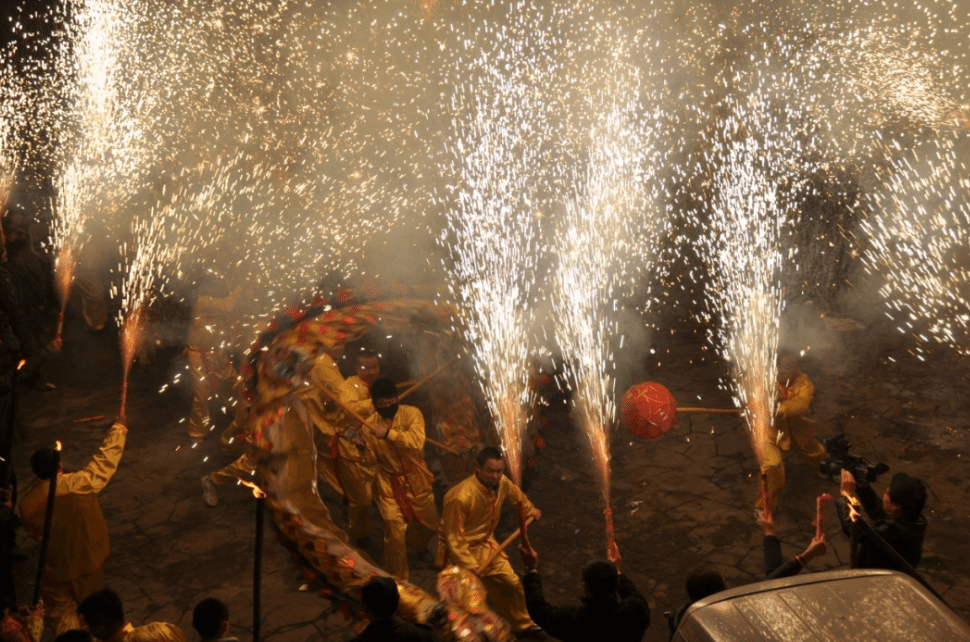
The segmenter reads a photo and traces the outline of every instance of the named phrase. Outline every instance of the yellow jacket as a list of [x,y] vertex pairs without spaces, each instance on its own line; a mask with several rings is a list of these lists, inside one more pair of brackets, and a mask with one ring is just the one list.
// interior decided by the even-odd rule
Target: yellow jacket
[[397,478],[405,483],[409,495],[414,497],[431,491],[433,475],[428,469],[424,459],[425,427],[422,413],[418,408],[407,405],[400,405],[394,418],[390,423],[375,412],[368,420],[373,426],[390,424],[390,429],[385,438],[378,438],[369,431],[365,430],[368,446],[372,448],[378,464],[377,477],[378,492],[385,497],[394,497],[392,478]]
[[776,383],[776,398],[779,403],[773,423],[770,438],[781,450],[786,451],[790,449],[792,436],[800,437],[802,433],[806,431],[814,432],[814,423],[804,417],[808,410],[814,396],[814,387],[808,376],[800,372],[787,387]]
[[[96,496],[104,488],[116,471],[122,456],[126,440],[127,430],[124,425],[116,423],[109,429],[100,450],[82,470],[58,475],[48,555],[45,564],[45,579],[55,583],[65,583],[95,572],[105,563],[110,549],[107,525]],[[28,535],[37,540],[41,539],[44,527],[46,505],[49,489],[49,481],[37,479],[24,493],[20,503],[20,510],[24,528]]]
[[439,540],[438,563],[442,565],[455,564],[475,571],[493,549],[498,548],[498,543],[494,536],[494,530],[499,520],[502,506],[506,500],[517,502],[521,499],[524,503],[526,515],[534,511],[534,506],[509,478],[503,476],[497,490],[493,491],[485,487],[479,480],[477,475],[473,474],[450,489],[445,495]]

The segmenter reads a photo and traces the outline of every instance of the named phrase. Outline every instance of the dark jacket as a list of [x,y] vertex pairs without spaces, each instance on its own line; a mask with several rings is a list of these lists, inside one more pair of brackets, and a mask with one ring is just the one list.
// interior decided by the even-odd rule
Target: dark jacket
[[774,535],[765,535],[763,542],[763,548],[765,564],[765,574],[767,579],[773,579],[789,577],[798,574],[804,567],[798,560],[793,557],[786,560],[783,558],[781,550],[781,543],[778,537]]
[[[880,497],[868,486],[858,486],[856,494],[872,523],[873,530],[914,568],[921,559],[923,541],[927,525],[926,519],[921,515],[915,519],[908,519],[902,516],[891,516],[885,511]],[[877,542],[872,541],[863,531],[860,538],[857,568],[877,568],[904,571],[890,556],[882,551]],[[839,498],[836,502],[843,531],[850,536],[853,528],[845,498]]]
[[613,642],[640,642],[650,622],[650,611],[647,601],[628,577],[620,573],[617,595],[609,598],[582,598],[583,606],[571,606],[557,607],[550,604],[544,598],[541,580],[538,572],[531,572],[524,575],[523,582],[528,612],[534,622],[551,636],[564,642],[584,642],[601,640]]
[[351,642],[441,642],[440,638],[435,630],[430,625],[408,623],[397,617],[393,617],[388,620],[373,621],[362,631],[360,635],[352,639]]

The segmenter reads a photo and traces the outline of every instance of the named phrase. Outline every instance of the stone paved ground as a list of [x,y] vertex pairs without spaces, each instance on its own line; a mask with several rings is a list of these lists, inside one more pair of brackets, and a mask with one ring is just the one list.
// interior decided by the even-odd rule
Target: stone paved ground
[[[246,640],[251,634],[251,573],[255,507],[250,493],[236,487],[224,490],[220,506],[209,509],[201,500],[199,480],[203,473],[227,461],[212,442],[191,450],[179,419],[188,411],[188,398],[172,388],[159,395],[158,388],[178,369],[179,354],[162,351],[153,367],[137,368],[132,379],[129,444],[121,468],[100,498],[111,529],[112,553],[106,565],[107,584],[121,593],[132,621],[166,620],[181,625],[194,640],[189,624],[192,605],[210,594],[230,603],[235,634]],[[970,450],[967,432],[967,366],[946,351],[922,361],[907,354],[908,338],[877,322],[865,331],[828,337],[802,364],[817,385],[813,414],[824,437],[844,430],[859,454],[923,478],[929,487],[929,525],[921,571],[961,616],[970,618],[970,565],[966,556],[970,508],[970,478],[963,472]],[[724,415],[685,415],[671,433],[654,441],[635,440],[622,430],[614,436],[612,501],[624,569],[649,598],[655,619],[644,640],[667,640],[663,612],[684,602],[684,571],[697,563],[715,564],[734,585],[757,580],[762,571],[760,537],[751,510],[757,468],[744,430],[736,418]],[[579,569],[589,558],[603,555],[603,504],[583,438],[561,412],[554,408],[531,495],[546,517],[529,530],[552,602],[575,601],[579,587]],[[23,408],[29,435],[15,455],[21,480],[30,480],[27,457],[37,445],[62,439],[67,467],[82,465],[98,445],[108,422],[72,425],[73,418],[116,413],[120,375],[114,337],[69,328],[65,355],[49,369],[59,391],[24,394]],[[348,640],[354,632],[330,602],[298,589],[303,581],[283,548],[269,535],[265,545],[262,631],[273,641]],[[677,331],[653,341],[657,354],[646,361],[647,377],[664,383],[684,405],[728,406],[728,396],[719,383],[721,369],[692,325],[681,321],[670,324]],[[815,497],[822,492],[837,492],[837,485],[814,475],[791,453],[787,461],[788,484],[776,517],[786,554],[796,554],[812,537]],[[815,571],[846,565],[848,542],[839,531],[832,510],[826,525],[834,550],[812,565]],[[36,566],[36,544],[23,542],[28,559],[16,567],[22,595],[29,595]],[[428,569],[413,572],[413,580],[431,591],[434,574]],[[330,498],[331,511],[341,520],[340,507]],[[500,530],[510,532],[515,525],[506,520]],[[823,326],[812,330],[825,338]],[[379,540],[379,518],[373,535]]]

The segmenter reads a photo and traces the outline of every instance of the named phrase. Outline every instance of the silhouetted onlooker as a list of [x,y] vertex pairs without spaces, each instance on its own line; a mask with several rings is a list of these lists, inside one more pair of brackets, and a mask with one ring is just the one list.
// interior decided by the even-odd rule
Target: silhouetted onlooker
[[229,612],[227,604],[219,599],[210,597],[202,600],[196,606],[193,611],[192,626],[200,636],[203,642],[222,642],[237,641],[236,637],[227,637],[229,625]]
[[361,590],[361,599],[365,613],[372,622],[351,642],[440,642],[440,638],[435,630],[428,625],[408,623],[395,616],[400,598],[396,583],[390,577],[374,577]]
[[172,624],[161,622],[153,622],[136,628],[126,620],[121,601],[118,595],[109,589],[103,589],[90,594],[79,606],[77,611],[83,617],[84,623],[95,638],[104,642],[186,642],[185,636],[180,628]]

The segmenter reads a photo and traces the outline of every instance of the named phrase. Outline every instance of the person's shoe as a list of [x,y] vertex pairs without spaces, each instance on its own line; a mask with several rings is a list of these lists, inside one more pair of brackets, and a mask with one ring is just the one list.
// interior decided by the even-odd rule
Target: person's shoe
[[533,625],[515,633],[515,640],[541,640],[543,641],[552,639],[537,625]]
[[218,497],[216,487],[215,485],[208,476],[204,476],[201,481],[203,494],[203,498],[206,504],[211,507],[214,507],[218,505]]

